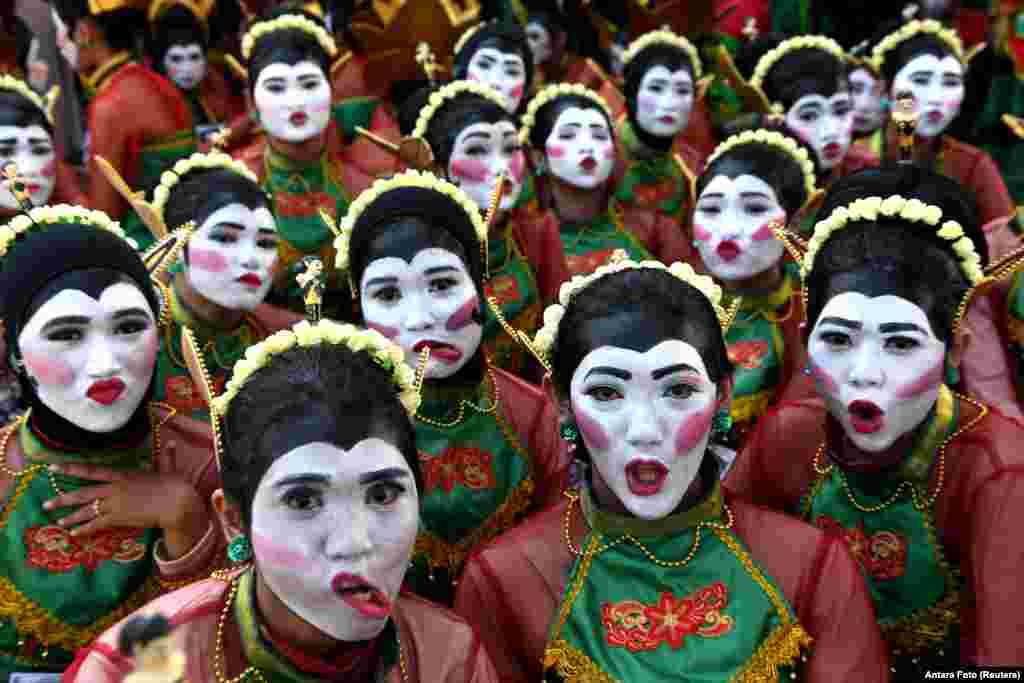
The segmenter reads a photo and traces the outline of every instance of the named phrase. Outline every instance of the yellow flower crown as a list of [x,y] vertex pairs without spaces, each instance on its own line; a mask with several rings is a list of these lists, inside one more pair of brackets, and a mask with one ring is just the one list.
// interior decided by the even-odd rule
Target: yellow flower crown
[[520,144],[529,145],[529,139],[532,128],[535,124],[537,112],[545,105],[561,96],[574,95],[585,97],[595,103],[604,113],[610,121],[612,118],[608,104],[598,93],[578,83],[560,83],[547,86],[540,91],[531,99],[523,116],[519,136]]
[[505,102],[499,93],[489,86],[481,83],[462,80],[450,83],[430,95],[426,104],[420,111],[412,134],[413,138],[425,139],[430,122],[439,109],[443,107],[446,102],[464,93],[471,93],[479,96],[505,109]]
[[253,25],[242,39],[241,47],[243,59],[249,60],[257,40],[275,31],[290,29],[298,29],[313,36],[330,58],[334,58],[337,52],[337,47],[334,40],[325,29],[309,19],[300,15],[286,14],[271,20],[258,22]]
[[[814,49],[821,50],[833,55],[838,60],[845,63],[847,59],[846,54],[840,45],[832,39],[822,35],[806,35],[792,38],[785,40],[762,56],[757,62],[752,75],[748,82],[751,87],[764,91],[764,82],[769,72],[781,58],[790,52],[801,49]],[[783,114],[781,103],[772,103],[772,108],[775,113]]]
[[289,330],[281,330],[247,349],[244,357],[235,363],[230,380],[222,394],[212,399],[210,405],[213,414],[222,418],[227,415],[228,406],[252,374],[271,363],[273,356],[285,352],[294,347],[309,347],[327,344],[337,346],[344,346],[354,352],[366,352],[379,365],[391,374],[391,379],[398,389],[401,403],[410,416],[415,415],[420,403],[420,397],[416,384],[416,372],[406,364],[404,353],[400,347],[376,331],[359,328],[350,324],[340,324],[325,319],[315,324],[305,321],[296,324]]
[[815,257],[833,233],[856,221],[875,221],[882,217],[897,218],[910,222],[938,226],[935,234],[951,243],[953,250],[960,260],[960,268],[972,286],[978,285],[984,278],[980,258],[971,239],[965,235],[963,228],[958,222],[950,220],[941,223],[943,212],[940,207],[926,204],[915,198],[907,199],[899,195],[893,195],[886,198],[877,197],[861,198],[844,207],[837,207],[827,219],[816,223],[812,237],[807,246],[801,269],[802,278],[806,281],[812,270]]
[[748,144],[763,144],[780,149],[795,160],[799,165],[804,175],[806,191],[809,197],[814,194],[816,187],[816,178],[814,170],[814,164],[806,150],[793,139],[778,132],[764,129],[755,129],[741,132],[728,138],[717,146],[705,163],[705,168],[709,167],[713,161],[734,148]]
[[5,256],[18,235],[27,232],[36,227],[47,224],[66,223],[75,223],[90,226],[110,232],[123,239],[134,249],[139,248],[134,240],[127,238],[119,223],[110,219],[105,212],[64,204],[53,206],[43,206],[32,209],[26,214],[18,214],[0,229],[0,257]]
[[14,92],[26,98],[42,112],[50,124],[54,126],[54,105],[60,91],[58,86],[52,87],[44,98],[31,89],[26,82],[7,74],[0,74],[0,90],[6,90]]
[[473,36],[485,26],[487,22],[480,22],[465,30],[454,45],[452,54],[457,55]]
[[666,29],[652,31],[645,34],[631,43],[625,52],[622,59],[623,64],[627,65],[645,49],[656,44],[662,44],[680,49],[687,54],[693,68],[693,77],[695,81],[702,77],[703,68],[697,48],[686,38]]
[[455,185],[430,173],[414,170],[409,170],[386,179],[377,180],[367,189],[360,194],[350,206],[347,213],[337,229],[337,235],[333,243],[337,254],[336,261],[336,269],[344,271],[349,271],[350,242],[353,231],[359,217],[373,202],[388,192],[407,187],[428,189],[448,196],[463,209],[471,221],[480,244],[485,244],[487,239],[487,226],[476,203]]
[[173,189],[187,173],[199,169],[210,169],[223,168],[258,183],[258,178],[244,163],[237,161],[225,153],[218,151],[207,153],[194,153],[190,157],[177,161],[170,170],[164,171],[161,176],[159,185],[153,190],[153,206],[162,216]]
[[639,262],[628,260],[619,260],[599,267],[589,275],[577,275],[561,286],[559,293],[559,302],[546,307],[543,316],[543,325],[534,338],[531,344],[535,353],[539,353],[550,367],[552,350],[556,341],[561,322],[572,299],[583,290],[604,276],[627,270],[649,269],[666,271],[701,292],[710,303],[723,329],[727,328],[730,320],[730,314],[721,306],[722,290],[711,277],[697,274],[688,263],[676,262],[668,266],[661,262],[652,260]]
[[867,61],[876,73],[880,73],[885,60],[886,53],[892,50],[902,43],[919,34],[932,34],[950,47],[957,59],[963,64],[965,58],[961,40],[956,32],[943,26],[940,22],[932,19],[909,21],[896,31],[885,36],[873,49],[870,57]]

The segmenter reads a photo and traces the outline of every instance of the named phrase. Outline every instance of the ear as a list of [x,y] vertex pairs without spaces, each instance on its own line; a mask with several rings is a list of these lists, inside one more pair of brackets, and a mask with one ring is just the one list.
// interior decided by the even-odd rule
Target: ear
[[227,541],[229,542],[237,536],[244,533],[243,525],[239,506],[235,503],[229,500],[225,495],[223,489],[216,489],[211,496],[211,501],[214,509],[219,519]]
[[973,336],[966,322],[962,322],[947,350],[947,357],[949,365],[955,368],[959,368],[965,353],[971,342]]
[[735,383],[735,377],[731,375],[723,379],[717,384],[718,394],[717,402],[719,411],[723,409],[728,410],[731,406],[731,402],[733,395]]

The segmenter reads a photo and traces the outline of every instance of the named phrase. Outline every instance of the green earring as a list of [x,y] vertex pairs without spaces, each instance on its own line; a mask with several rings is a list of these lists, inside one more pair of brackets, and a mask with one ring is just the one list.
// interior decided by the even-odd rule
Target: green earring
[[562,440],[571,443],[575,443],[579,436],[578,428],[574,422],[566,422],[560,425],[560,436]]
[[719,437],[726,436],[730,431],[733,423],[730,412],[723,408],[716,413],[712,421],[712,425],[711,430],[712,436]]
[[242,534],[238,534],[232,538],[228,545],[227,552],[229,559],[234,563],[241,563],[246,562],[252,559],[253,555],[251,544],[246,536]]

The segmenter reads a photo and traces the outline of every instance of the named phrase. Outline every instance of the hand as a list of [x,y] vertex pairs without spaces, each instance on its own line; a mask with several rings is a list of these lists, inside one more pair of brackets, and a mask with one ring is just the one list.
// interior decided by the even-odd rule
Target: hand
[[[157,472],[116,470],[108,467],[82,464],[51,465],[54,472],[102,483],[65,493],[45,503],[43,509],[50,510],[79,506],[77,510],[59,520],[58,524],[63,527],[78,525],[70,532],[74,536],[87,536],[105,528],[120,527],[160,528],[164,531],[169,560],[185,554],[205,533],[208,523],[208,514],[198,493],[187,481],[175,475]],[[96,515],[95,501],[99,501],[100,516]],[[175,444],[169,443],[168,447],[172,452]]]

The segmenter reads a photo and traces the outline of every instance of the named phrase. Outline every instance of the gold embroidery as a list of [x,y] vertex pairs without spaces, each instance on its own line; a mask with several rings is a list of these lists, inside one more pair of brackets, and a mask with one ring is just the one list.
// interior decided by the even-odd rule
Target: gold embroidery
[[555,640],[545,653],[544,664],[545,670],[554,668],[558,675],[562,677],[566,683],[619,683],[619,681],[603,671],[587,656],[563,640]]

